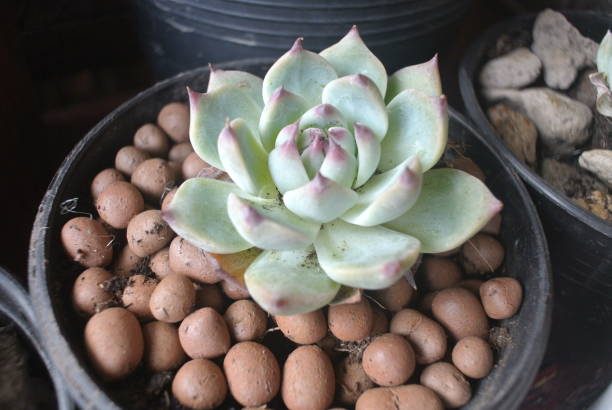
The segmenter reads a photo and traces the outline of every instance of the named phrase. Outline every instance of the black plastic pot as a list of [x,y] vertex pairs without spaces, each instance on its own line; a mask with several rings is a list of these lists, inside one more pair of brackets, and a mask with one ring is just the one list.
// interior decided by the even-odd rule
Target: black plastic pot
[[45,366],[50,377],[55,391],[56,399],[56,406],[58,410],[70,410],[75,407],[69,395],[64,382],[59,374],[54,368],[47,354],[43,348],[38,330],[35,324],[35,319],[30,300],[28,295],[20,283],[15,280],[12,275],[0,266],[0,317],[6,318],[16,326],[22,335],[29,343],[32,349],[38,356]]
[[[134,131],[143,123],[154,121],[160,108],[169,102],[186,99],[185,85],[198,90],[205,89],[209,73],[207,68],[200,68],[164,81],[143,92],[111,113],[90,131],[68,156],[54,178],[41,204],[32,233],[29,266],[29,284],[41,334],[50,356],[64,378],[78,404],[84,408],[115,409],[126,406],[126,402],[118,402],[112,394],[114,387],[100,382],[91,369],[84,354],[82,339],[82,321],[75,314],[70,304],[70,291],[74,278],[83,269],[68,260],[60,244],[60,231],[62,226],[72,215],[62,215],[60,204],[67,199],[80,198],[79,211],[88,211],[90,182],[97,172],[113,163],[116,150],[130,143]],[[451,110],[450,133],[452,139],[466,147],[466,155],[474,158],[485,171],[489,185],[493,191],[505,204],[501,239],[506,248],[506,260],[501,274],[517,277],[524,286],[524,301],[518,315],[500,324],[509,330],[512,342],[501,352],[496,366],[489,376],[479,383],[468,409],[514,409],[519,405],[539,366],[547,343],[550,327],[552,300],[551,277],[546,243],[537,214],[522,183],[495,152],[459,114]],[[254,59],[224,64],[220,67],[244,70],[263,76],[271,60]]]
[[[498,149],[505,161],[511,164],[525,181],[539,212],[548,238],[554,272],[563,276],[579,285],[599,293],[612,299],[612,224],[601,219],[582,208],[553,188],[538,175],[520,161],[514,155],[505,145],[487,118],[475,87],[481,66],[486,62],[486,54],[493,46],[500,36],[521,29],[531,30],[535,19],[535,14],[509,20],[493,26],[479,37],[477,41],[468,49],[460,65],[459,74],[460,89],[467,112],[490,143]],[[564,13],[567,18],[582,34],[598,41],[602,39],[607,29],[612,28],[612,15],[573,11]]]
[[458,21],[469,7],[471,0],[434,0],[426,2],[414,0],[393,0],[361,1],[339,0],[308,2],[297,0],[273,1],[235,0],[156,0],[151,2],[134,0],[135,9],[141,42],[155,72],[156,78],[165,78],[178,72],[208,64],[240,58],[263,57],[277,57],[288,50],[297,37],[305,37],[305,47],[314,51],[319,51],[338,41],[355,23],[359,26],[362,37],[390,71],[428,59],[445,46]]

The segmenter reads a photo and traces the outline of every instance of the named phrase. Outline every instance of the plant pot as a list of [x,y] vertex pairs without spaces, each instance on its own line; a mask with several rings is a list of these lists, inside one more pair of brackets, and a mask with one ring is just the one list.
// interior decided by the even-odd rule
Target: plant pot
[[243,0],[239,1],[207,0],[157,0],[153,2],[134,1],[141,43],[152,65],[156,78],[161,79],[185,70],[205,65],[212,61],[224,61],[240,58],[263,57],[277,57],[284,53],[298,37],[304,36],[306,40],[305,46],[310,50],[319,51],[341,38],[353,24],[359,25],[361,36],[391,72],[404,66],[429,59],[446,44],[449,34],[454,31],[456,24],[470,5],[470,0],[435,0],[428,2],[418,2],[414,0],[385,0],[372,2],[340,0],[325,2],[284,1],[280,2]]
[[34,352],[37,356],[30,355],[28,359],[41,361],[47,371],[52,383],[55,392],[56,400],[55,405],[58,410],[72,410],[74,406],[73,402],[59,373],[55,370],[49,357],[42,347],[40,334],[35,324],[35,317],[32,309],[31,302],[28,295],[20,283],[16,281],[12,275],[0,266],[0,318],[4,323],[9,322],[14,324],[23,338],[29,342],[30,351]]
[[[200,68],[166,80],[141,93],[111,113],[90,131],[64,161],[52,182],[40,206],[32,234],[29,267],[30,289],[41,333],[49,354],[66,381],[77,402],[84,408],[115,409],[126,406],[126,402],[118,402],[111,386],[101,383],[90,367],[84,352],[82,337],[82,320],[77,317],[69,303],[72,281],[83,268],[68,260],[59,241],[61,227],[72,215],[61,215],[61,203],[67,199],[80,198],[78,212],[90,212],[89,184],[97,172],[111,164],[118,149],[130,143],[132,134],[142,123],[154,121],[160,108],[169,102],[186,99],[185,85],[197,90],[205,89],[209,72],[207,68]],[[549,335],[552,301],[551,279],[547,247],[536,211],[519,179],[501,160],[498,155],[459,114],[451,110],[450,135],[454,141],[466,147],[466,154],[476,160],[486,172],[491,190],[505,204],[501,240],[506,248],[506,260],[500,275],[515,276],[524,285],[524,301],[518,314],[512,318],[501,322],[501,326],[508,328],[512,341],[500,354],[499,360],[490,375],[479,383],[468,409],[513,409],[517,407],[528,388],[541,362]],[[254,59],[223,64],[219,67],[246,71],[263,76],[271,60]]]
[[[578,284],[612,299],[612,224],[601,219],[582,208],[553,188],[538,175],[519,160],[515,156],[505,145],[487,118],[475,87],[477,77],[487,52],[501,35],[519,29],[531,30],[536,16],[530,15],[509,20],[493,26],[479,37],[477,41],[468,49],[460,65],[459,74],[460,89],[467,112],[482,132],[487,141],[496,147],[506,162],[510,163],[526,183],[539,212],[550,246],[553,271]],[[563,13],[566,17],[583,35],[599,41],[612,25],[612,15],[576,11]]]

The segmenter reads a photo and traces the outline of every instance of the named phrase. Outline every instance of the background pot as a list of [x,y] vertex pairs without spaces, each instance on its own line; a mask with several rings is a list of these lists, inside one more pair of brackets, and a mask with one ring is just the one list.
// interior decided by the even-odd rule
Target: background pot
[[[27,356],[28,361],[33,360],[40,360],[46,369],[54,388],[56,400],[55,405],[58,410],[72,410],[74,406],[63,381],[60,374],[54,369],[48,356],[42,347],[38,330],[35,325],[35,318],[29,297],[20,283],[7,271],[0,266],[0,322],[5,324],[10,323],[14,324],[23,338],[29,342],[30,348],[28,353],[35,353]],[[34,398],[27,403],[34,403],[38,399]],[[36,393],[35,389],[32,393]]]
[[278,57],[290,48],[297,37],[305,37],[304,47],[313,51],[320,51],[344,36],[353,24],[358,25],[365,42],[391,72],[406,65],[427,60],[449,43],[448,39],[469,7],[471,0],[431,0],[426,2],[415,0],[318,0],[314,1],[292,0],[277,1],[265,0],[165,0],[143,1],[134,0],[140,40],[157,78],[161,79],[185,70],[216,62],[253,57]]
[[[561,193],[552,188],[547,182],[515,157],[497,134],[485,113],[475,87],[480,69],[486,61],[486,55],[501,35],[521,30],[531,31],[536,15],[530,15],[509,20],[495,25],[481,35],[467,51],[459,67],[459,77],[461,94],[467,111],[485,137],[517,171],[526,183],[539,212],[549,243],[554,272],[561,275],[579,285],[599,293],[605,297],[612,299],[612,224],[601,219],[577,205]],[[573,11],[563,13],[567,18],[582,34],[599,42],[612,24],[612,15]]]
[[[48,352],[67,382],[76,401],[84,408],[115,409],[125,405],[111,386],[100,383],[87,362],[82,343],[82,320],[77,317],[70,304],[70,290],[74,279],[83,268],[69,261],[63,251],[59,240],[61,227],[73,215],[61,215],[60,205],[63,201],[73,198],[81,198],[77,211],[85,212],[91,211],[89,195],[90,182],[98,171],[114,163],[114,155],[120,147],[131,143],[131,136],[141,124],[154,121],[160,108],[169,102],[186,99],[185,85],[198,90],[205,90],[208,79],[208,68],[200,68],[177,76],[157,84],[116,109],[91,130],[67,157],[55,176],[41,204],[32,233],[29,264],[29,278],[30,290],[40,329]],[[498,155],[461,116],[451,110],[450,135],[453,140],[466,148],[465,154],[473,158],[485,170],[490,188],[505,204],[501,237],[506,249],[506,260],[500,274],[517,277],[524,286],[524,301],[519,313],[511,319],[501,322],[509,331],[512,341],[500,354],[500,358],[491,374],[477,385],[473,399],[466,408],[471,409],[513,409],[517,407],[533,379],[542,359],[549,335],[552,301],[551,279],[547,247],[536,211],[519,179],[502,161]],[[263,77],[271,61],[256,59],[224,64],[219,67],[248,71]],[[138,394],[132,383],[118,383],[129,388]]]

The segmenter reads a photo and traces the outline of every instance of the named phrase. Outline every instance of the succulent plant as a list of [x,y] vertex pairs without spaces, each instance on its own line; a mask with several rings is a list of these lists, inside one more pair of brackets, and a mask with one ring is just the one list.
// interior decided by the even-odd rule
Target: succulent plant
[[612,92],[610,88],[610,83],[612,79],[612,35],[609,29],[600,44],[597,52],[596,61],[598,72],[594,73],[589,76],[591,82],[596,88],[597,93],[596,108],[601,114],[612,118]]
[[181,185],[163,216],[178,234],[215,257],[223,269],[244,281],[253,299],[271,314],[290,315],[315,310],[333,301],[337,294],[351,294],[350,289],[380,289],[392,285],[408,271],[421,253],[438,253],[457,247],[479,231],[502,206],[481,181],[458,169],[434,168],[446,148],[448,125],[447,101],[441,89],[436,57],[427,62],[401,69],[388,78],[383,64],[367,49],[355,26],[339,42],[317,54],[303,48],[301,38],[269,68],[263,80],[249,73],[212,68],[206,94],[188,89],[191,110],[190,139],[197,154],[207,163],[226,171],[233,182],[202,178],[189,179]]

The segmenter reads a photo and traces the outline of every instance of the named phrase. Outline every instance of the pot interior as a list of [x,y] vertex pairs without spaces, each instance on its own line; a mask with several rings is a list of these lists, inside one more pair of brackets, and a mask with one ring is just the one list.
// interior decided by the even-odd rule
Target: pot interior
[[[94,211],[89,192],[90,182],[100,170],[113,166],[115,153],[123,146],[131,143],[133,134],[142,124],[155,121],[158,111],[168,102],[186,100],[185,85],[197,90],[206,90],[209,69],[202,68],[184,73],[158,84],[135,97],[111,113],[86,135],[65,160],[55,177],[41,204],[32,235],[29,266],[30,290],[43,340],[50,355],[67,382],[77,402],[84,408],[133,408],[140,393],[138,381],[104,385],[95,374],[87,362],[82,339],[84,321],[75,314],[70,304],[72,283],[83,268],[70,261],[61,247],[60,230],[64,223],[77,214],[65,212],[64,202],[75,198],[79,201],[73,212],[90,213]],[[488,377],[474,385],[474,397],[465,408],[472,409],[509,409],[517,407],[528,388],[542,359],[549,333],[552,298],[548,252],[539,219],[525,189],[517,177],[457,112],[451,111],[449,135],[455,148],[474,160],[485,172],[490,189],[504,204],[501,240],[506,248],[506,258],[498,275],[516,277],[524,286],[524,300],[518,314],[500,324],[508,338],[506,346],[497,355],[496,365]],[[263,76],[269,64],[269,60],[244,60],[219,66],[247,71]]]

